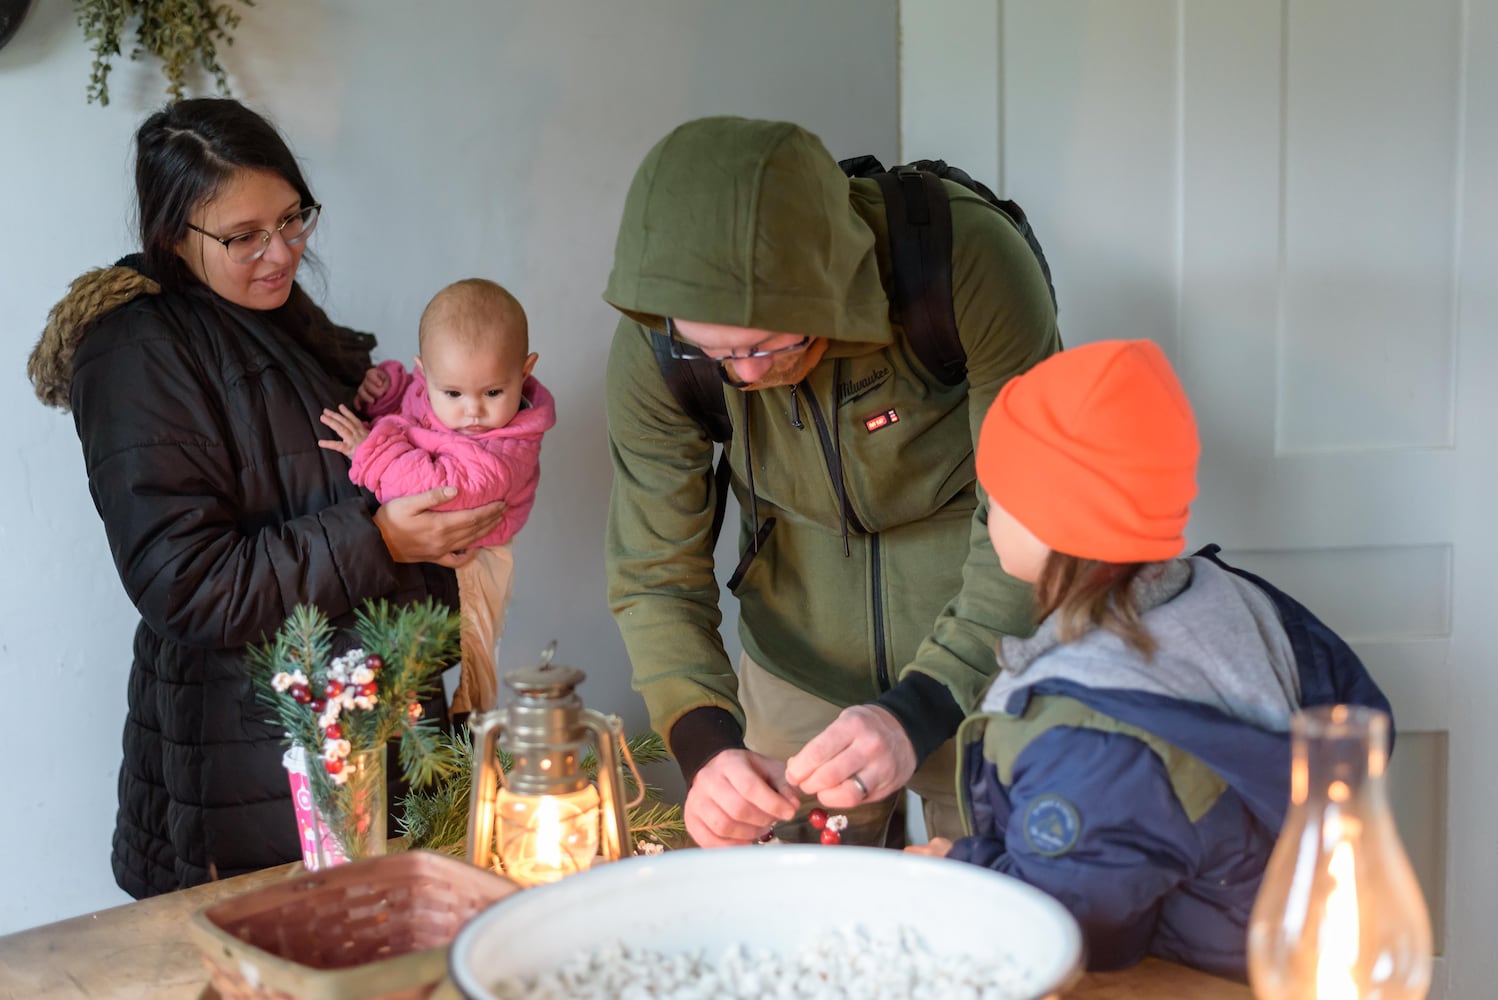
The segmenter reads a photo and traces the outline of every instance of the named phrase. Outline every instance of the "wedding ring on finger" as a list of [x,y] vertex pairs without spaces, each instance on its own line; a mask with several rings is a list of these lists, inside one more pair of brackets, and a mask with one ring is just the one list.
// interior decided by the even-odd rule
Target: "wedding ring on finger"
[[866,799],[869,794],[869,789],[859,775],[855,773],[849,777],[849,781],[856,787],[860,794],[861,798]]

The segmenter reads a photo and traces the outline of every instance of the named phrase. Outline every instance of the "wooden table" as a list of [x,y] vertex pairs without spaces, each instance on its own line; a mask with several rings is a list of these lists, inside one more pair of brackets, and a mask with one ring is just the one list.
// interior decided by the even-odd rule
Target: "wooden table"
[[[288,865],[54,923],[0,938],[0,998],[10,1000],[72,1000],[76,998],[123,1000],[197,1000],[205,996],[206,970],[185,929],[190,915],[200,908],[301,872],[300,865]],[[1194,1000],[1252,1000],[1247,987],[1153,958],[1123,972],[1087,975],[1067,996],[1073,1000],[1155,1000],[1159,998],[1190,998]],[[443,991],[442,995],[456,997],[456,991]]]

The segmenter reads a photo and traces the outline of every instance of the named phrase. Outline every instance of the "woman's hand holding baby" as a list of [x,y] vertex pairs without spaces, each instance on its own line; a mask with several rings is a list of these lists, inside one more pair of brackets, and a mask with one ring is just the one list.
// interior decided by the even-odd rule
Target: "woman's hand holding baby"
[[430,562],[457,569],[477,556],[474,543],[491,532],[503,516],[506,505],[504,501],[497,501],[480,507],[448,511],[435,511],[431,509],[451,501],[457,494],[456,487],[446,486],[404,497],[394,498],[379,508],[373,519],[383,538],[393,560],[397,562]]
[[340,405],[337,412],[325,408],[319,420],[340,436],[338,440],[319,439],[318,443],[321,448],[338,451],[351,459],[358,445],[367,437],[369,432],[366,424],[345,405]]

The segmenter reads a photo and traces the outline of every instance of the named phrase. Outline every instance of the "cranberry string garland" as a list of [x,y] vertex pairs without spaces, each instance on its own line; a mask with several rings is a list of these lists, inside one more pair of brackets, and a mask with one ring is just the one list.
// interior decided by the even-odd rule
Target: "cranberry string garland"
[[[847,816],[842,814],[828,814],[826,810],[820,807],[815,807],[807,814],[807,822],[815,830],[820,831],[820,842],[825,845],[836,845],[842,843],[842,833],[848,826]],[[776,837],[773,827],[759,838],[757,843],[762,844],[784,843]]]

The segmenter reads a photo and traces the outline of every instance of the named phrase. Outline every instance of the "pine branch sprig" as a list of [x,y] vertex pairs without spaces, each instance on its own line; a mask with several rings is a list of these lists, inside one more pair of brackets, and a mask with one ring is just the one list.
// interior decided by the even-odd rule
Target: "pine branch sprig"
[[278,674],[301,674],[320,690],[325,686],[326,665],[330,656],[335,631],[324,615],[312,606],[298,605],[270,643],[260,647],[251,646],[248,651],[253,683],[260,700],[272,709],[276,721],[288,735],[291,743],[309,747],[320,747],[322,741],[315,713],[308,704],[301,704],[273,687],[273,678]]
[[424,721],[406,728],[399,741],[399,757],[403,773],[412,788],[422,788],[455,775],[461,770],[463,763],[445,743],[443,730]]
[[[367,603],[356,613],[354,630],[364,650],[381,655],[383,661],[382,696],[397,704],[418,703],[436,693],[441,675],[429,670],[430,663],[454,663],[460,654],[461,619],[430,598],[425,601],[396,608],[384,600]],[[370,739],[391,742],[410,726],[400,714],[378,713],[372,717],[379,726]]]
[[425,847],[456,855],[464,853],[472,785],[468,779],[472,756],[471,733],[466,726],[456,732],[438,731],[439,751],[451,757],[455,763],[454,772],[434,782],[424,790],[413,790],[405,796],[398,820],[402,833],[413,847]]
[[680,805],[648,801],[629,813],[630,835],[636,839],[656,843],[668,848],[684,843],[686,836],[686,829]]

